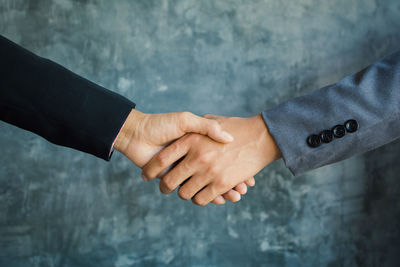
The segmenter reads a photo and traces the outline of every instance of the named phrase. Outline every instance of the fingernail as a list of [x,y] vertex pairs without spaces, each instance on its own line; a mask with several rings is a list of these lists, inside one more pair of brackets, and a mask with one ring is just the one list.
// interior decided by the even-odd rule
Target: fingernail
[[234,138],[232,135],[225,131],[224,130],[221,134],[221,135],[223,138],[225,140],[229,142],[231,142],[235,139]]
[[149,178],[147,178],[143,173],[142,175],[142,179],[147,182],[148,180],[149,182]]

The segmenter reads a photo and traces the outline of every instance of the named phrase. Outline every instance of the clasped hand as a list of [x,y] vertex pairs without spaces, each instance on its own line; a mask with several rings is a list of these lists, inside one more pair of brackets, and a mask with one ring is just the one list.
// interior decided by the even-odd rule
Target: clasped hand
[[179,187],[178,194],[184,200],[192,199],[195,204],[203,206],[211,202],[217,204],[223,204],[226,200],[234,202],[239,201],[242,195],[247,192],[247,186],[253,186],[255,181],[253,176],[270,163],[280,157],[280,153],[260,114],[250,118],[237,118],[208,115],[200,117],[188,112],[157,114],[145,114],[136,110],[132,110],[118,136],[114,147],[126,156],[135,164],[142,169],[143,179],[151,180],[157,177],[161,179],[160,184],[161,193],[169,194]]

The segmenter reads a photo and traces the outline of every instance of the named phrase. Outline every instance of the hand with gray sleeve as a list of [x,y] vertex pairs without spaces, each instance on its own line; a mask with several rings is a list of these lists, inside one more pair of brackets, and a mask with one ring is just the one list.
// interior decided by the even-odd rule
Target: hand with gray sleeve
[[162,193],[170,193],[187,179],[185,184],[179,188],[178,193],[183,199],[192,199],[197,205],[205,205],[230,188],[243,181],[245,177],[252,177],[271,162],[283,156],[286,165],[294,175],[348,158],[352,156],[376,148],[392,141],[400,136],[399,108],[400,104],[400,51],[399,51],[336,83],[290,100],[251,118],[233,118],[214,116],[207,116],[219,121],[220,125],[235,137],[234,141],[228,144],[221,145],[204,136],[193,134],[187,135],[173,143],[154,157],[143,169],[144,176],[152,180],[170,164],[185,156],[183,160],[163,177],[160,186]]
[[286,165],[295,175],[374,149],[392,141],[400,136],[400,51],[399,51],[375,63],[355,74],[349,76],[337,83],[325,87],[318,90],[291,100],[263,113],[262,114],[270,132],[279,147]]

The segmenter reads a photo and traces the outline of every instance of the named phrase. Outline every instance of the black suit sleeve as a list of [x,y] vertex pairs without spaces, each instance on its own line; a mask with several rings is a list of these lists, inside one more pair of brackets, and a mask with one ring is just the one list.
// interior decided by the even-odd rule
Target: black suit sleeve
[[37,134],[56,144],[69,147],[91,154],[109,161],[111,146],[129,113],[135,104],[123,97],[89,81],[75,74],[61,66],[49,60],[40,57],[26,50],[0,35],[0,119],[4,121]]

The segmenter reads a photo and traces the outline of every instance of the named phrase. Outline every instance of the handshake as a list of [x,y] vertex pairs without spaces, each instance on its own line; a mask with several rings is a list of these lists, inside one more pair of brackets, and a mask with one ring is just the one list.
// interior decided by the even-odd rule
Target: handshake
[[188,112],[184,112],[160,114],[146,114],[134,109],[132,109],[115,142],[114,148],[123,154],[139,167],[142,168],[142,178],[147,181],[160,178],[160,191],[165,194],[169,194],[179,187],[178,194],[184,200],[192,199],[195,204],[203,206],[211,202],[215,204],[224,204],[226,200],[236,202],[247,192],[247,186],[254,186],[255,181],[253,176],[273,161],[281,157],[279,149],[272,137],[269,133],[261,114],[248,118],[227,117],[208,115],[200,117]]

